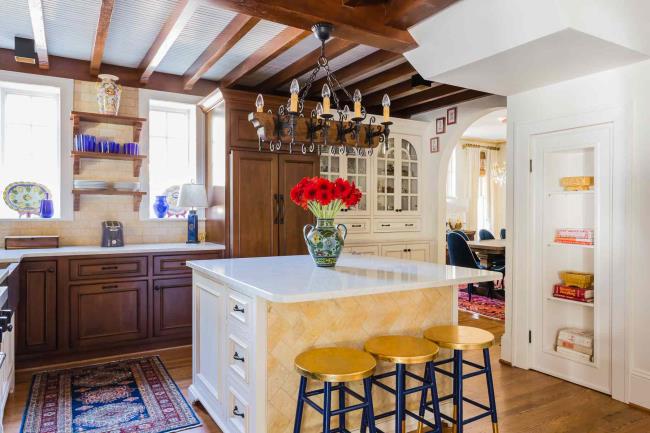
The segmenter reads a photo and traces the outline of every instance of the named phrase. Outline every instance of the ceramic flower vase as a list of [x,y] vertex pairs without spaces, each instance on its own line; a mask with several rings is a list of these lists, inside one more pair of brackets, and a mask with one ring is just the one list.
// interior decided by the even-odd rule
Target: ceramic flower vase
[[161,196],[156,196],[153,205],[153,209],[155,214],[157,218],[164,218],[166,214],[169,209],[169,205],[167,201],[167,197],[164,195],[159,195]]
[[97,85],[97,99],[100,113],[105,114],[117,115],[119,110],[120,100],[122,89],[121,85],[119,85],[115,82],[120,78],[116,76],[108,74],[101,74],[97,77],[101,80]]
[[334,225],[334,220],[318,218],[315,226],[311,224],[307,224],[303,229],[304,238],[306,242],[308,250],[314,261],[318,267],[334,267],[343,248],[345,239],[347,235],[347,230],[346,226],[342,224]]

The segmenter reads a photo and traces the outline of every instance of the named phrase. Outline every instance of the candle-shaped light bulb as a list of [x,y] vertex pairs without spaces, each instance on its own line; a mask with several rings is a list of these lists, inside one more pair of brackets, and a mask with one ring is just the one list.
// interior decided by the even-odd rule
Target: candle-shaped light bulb
[[323,106],[321,103],[317,103],[315,110],[317,118],[320,118],[323,113]]
[[290,111],[294,113],[298,111],[298,94],[300,90],[300,86],[298,81],[297,79],[293,79],[290,86],[290,91],[291,95],[290,100]]
[[263,112],[264,108],[264,99],[262,94],[258,94],[257,98],[256,99],[256,104],[257,112]]
[[361,116],[361,103],[362,97],[361,93],[359,89],[355,89],[353,96],[354,108],[354,117],[356,118],[360,118]]
[[390,99],[388,95],[384,94],[382,101],[383,111],[383,116],[384,122],[389,122],[390,114]]
[[329,87],[328,84],[324,84],[322,89],[322,93],[323,103],[322,101],[323,109],[323,114],[329,115],[330,113],[330,102],[331,92]]
[[343,115],[347,118],[348,118],[350,114],[350,110],[348,105],[346,104],[344,107],[343,111]]

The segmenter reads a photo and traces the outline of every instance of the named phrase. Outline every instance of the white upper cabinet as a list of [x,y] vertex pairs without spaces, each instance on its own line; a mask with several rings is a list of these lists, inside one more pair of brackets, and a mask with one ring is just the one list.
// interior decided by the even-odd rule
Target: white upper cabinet
[[377,152],[376,165],[376,214],[381,215],[419,214],[419,157],[420,141],[419,137],[394,135],[389,138],[386,146],[380,145]]
[[[330,180],[334,180],[340,177],[354,183],[363,193],[362,198],[357,206],[349,210],[342,210],[343,215],[353,216],[355,215],[364,216],[369,215],[371,201],[369,195],[370,175],[370,158],[366,156],[358,156],[352,152],[345,155],[341,155],[336,147],[332,147],[328,149],[323,149],[320,159],[320,175]],[[334,152],[330,151],[334,148]]]

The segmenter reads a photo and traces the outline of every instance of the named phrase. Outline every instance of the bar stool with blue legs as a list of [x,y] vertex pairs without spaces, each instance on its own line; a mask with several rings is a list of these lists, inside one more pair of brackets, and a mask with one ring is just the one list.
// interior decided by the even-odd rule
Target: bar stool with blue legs
[[[301,429],[304,405],[309,405],[323,416],[323,433],[351,433],[346,428],[346,414],[353,411],[362,410],[362,418],[365,424],[369,426],[371,433],[375,433],[375,428],[371,386],[371,379],[376,367],[376,360],[367,353],[356,349],[341,347],[329,347],[309,350],[298,355],[295,360],[295,368],[301,375],[294,429],[294,433],[300,433]],[[355,381],[363,381],[364,389],[364,397],[349,388],[346,384]],[[322,389],[307,391],[308,378],[325,383]],[[346,407],[346,394],[356,399],[359,403]],[[323,407],[318,406],[311,398],[318,395],[323,395]],[[338,406],[336,410],[332,410],[332,402],[333,392],[337,392]],[[338,427],[331,429],[331,420],[333,416],[338,417]]]
[[[438,401],[453,400],[453,418],[442,414],[442,418],[452,423],[454,433],[463,433],[465,425],[486,417],[491,416],[493,433],[498,433],[498,424],[489,348],[494,344],[494,334],[478,328],[463,326],[438,326],[427,329],[424,333],[425,338],[443,348],[454,350],[452,358],[435,362],[434,367],[436,372],[451,377],[453,381],[453,392],[449,395],[440,397]],[[463,380],[485,374],[486,379],[489,403],[486,405],[463,396]],[[468,350],[482,350],[484,366],[479,364],[463,359],[463,353]],[[468,403],[485,411],[465,420],[463,408],[463,402]],[[451,373],[439,367],[450,362],[454,366]],[[463,369],[464,364],[476,370],[464,374]],[[435,407],[427,406],[427,410],[432,411]]]
[[[435,344],[422,338],[406,336],[381,336],[372,338],[366,342],[364,348],[379,360],[395,364],[395,369],[386,373],[377,374],[373,377],[372,384],[394,395],[396,400],[395,409],[375,416],[375,421],[392,416],[396,417],[394,433],[406,433],[405,426],[407,416],[417,421],[419,426],[419,431],[422,431],[422,425],[426,425],[431,433],[442,433],[437,389],[433,362],[440,348]],[[421,398],[417,414],[406,407],[406,396],[420,392]],[[426,394],[430,391],[432,395],[432,408],[434,415],[433,423],[425,418],[426,402]],[[407,370],[408,365],[425,364],[423,377]],[[407,377],[414,379],[423,385],[407,388],[406,381]],[[386,385],[382,380],[391,377],[395,377],[395,388]],[[365,425],[362,421],[361,433],[366,433]],[[376,428],[377,432],[383,433],[380,429]]]

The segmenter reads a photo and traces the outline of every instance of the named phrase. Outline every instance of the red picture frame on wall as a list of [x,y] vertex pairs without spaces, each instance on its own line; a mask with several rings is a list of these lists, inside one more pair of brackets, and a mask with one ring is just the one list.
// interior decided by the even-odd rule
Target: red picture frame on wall
[[447,125],[451,125],[456,124],[457,120],[457,107],[452,107],[447,110],[447,117],[446,121]]
[[435,125],[436,129],[436,134],[444,134],[446,131],[446,117],[441,117],[436,119]]

